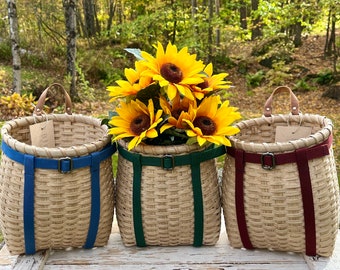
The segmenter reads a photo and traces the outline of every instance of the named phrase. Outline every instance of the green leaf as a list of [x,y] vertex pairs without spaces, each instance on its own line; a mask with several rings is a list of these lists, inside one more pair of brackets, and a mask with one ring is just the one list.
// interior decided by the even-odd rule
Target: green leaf
[[141,51],[140,49],[132,48],[125,48],[124,50],[134,55],[137,59],[137,60],[141,60],[145,59],[141,56]]
[[198,143],[197,142],[197,138],[195,137],[191,137],[187,140],[186,144],[191,145]]
[[145,104],[148,104],[148,100],[151,99],[153,100],[154,105],[155,109],[161,108],[160,107],[159,100],[160,88],[158,84],[152,84],[150,85],[144,89],[141,90],[137,93],[136,98]]

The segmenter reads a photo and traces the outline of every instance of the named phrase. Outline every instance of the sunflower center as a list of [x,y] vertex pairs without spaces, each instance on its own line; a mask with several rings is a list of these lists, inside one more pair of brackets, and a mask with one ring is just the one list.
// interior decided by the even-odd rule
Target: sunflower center
[[143,114],[136,117],[131,121],[130,126],[131,131],[136,135],[140,135],[143,131],[147,130],[150,126],[150,118],[148,115],[144,114]]
[[209,83],[205,80],[205,81],[197,85],[200,89],[204,89],[209,87]]
[[199,127],[204,135],[212,135],[214,134],[216,130],[216,126],[214,121],[210,118],[205,116],[200,116],[195,119],[193,123],[194,123],[194,126]]
[[171,113],[172,116],[178,120],[183,110],[179,108],[180,109],[173,110]]
[[175,65],[171,63],[167,63],[161,66],[160,72],[163,78],[172,83],[178,83],[182,81],[183,77],[182,71]]

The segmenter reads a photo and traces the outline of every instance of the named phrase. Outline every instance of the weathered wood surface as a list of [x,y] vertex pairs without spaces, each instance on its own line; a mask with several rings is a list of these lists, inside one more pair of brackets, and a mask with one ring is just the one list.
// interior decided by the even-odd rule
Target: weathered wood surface
[[0,269],[28,269],[61,270],[73,269],[76,270],[97,270],[120,269],[125,270],[132,269],[147,270],[151,269],[174,270],[204,269],[215,270],[272,270],[340,270],[340,234],[338,234],[338,239],[336,248],[331,258],[321,258],[317,259],[299,254],[261,250],[250,251],[246,250],[234,249],[229,246],[224,226],[222,224],[221,236],[216,246],[195,248],[190,246],[174,247],[148,247],[144,248],[132,247],[125,247],[122,243],[118,230],[117,225],[115,220],[109,242],[106,247],[89,250],[78,249],[64,250],[55,250],[37,253],[35,256],[10,256],[10,255],[5,245],[0,251]]

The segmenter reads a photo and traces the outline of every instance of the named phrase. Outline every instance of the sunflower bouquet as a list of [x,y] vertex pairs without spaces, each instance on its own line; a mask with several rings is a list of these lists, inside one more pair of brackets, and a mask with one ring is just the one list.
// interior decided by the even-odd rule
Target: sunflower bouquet
[[213,75],[213,63],[206,65],[201,61],[196,59],[196,54],[189,54],[187,46],[179,50],[175,45],[168,43],[166,50],[158,41],[155,57],[144,51],[134,50],[133,54],[138,58],[135,62],[135,68],[128,68],[124,69],[126,80],[116,80],[117,85],[108,87],[110,102],[121,100],[109,122],[109,133],[113,135],[113,141],[124,139],[129,140],[128,151],[142,143],[156,145],[192,144],[197,143],[202,146],[208,143],[219,145],[231,145],[227,137],[238,133],[239,129],[231,125],[242,117],[235,107],[231,107],[228,100],[222,101],[219,92],[230,88],[230,82],[224,79],[229,75],[225,73]]

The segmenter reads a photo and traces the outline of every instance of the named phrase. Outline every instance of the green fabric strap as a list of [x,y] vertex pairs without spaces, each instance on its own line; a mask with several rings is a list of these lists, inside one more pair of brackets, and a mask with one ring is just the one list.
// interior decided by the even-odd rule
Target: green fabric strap
[[204,216],[203,205],[203,198],[201,185],[200,168],[200,163],[217,157],[225,154],[225,147],[221,146],[217,147],[211,146],[204,151],[194,152],[184,155],[164,155],[163,157],[145,156],[138,153],[129,151],[118,145],[118,150],[120,155],[133,163],[133,211],[133,219],[136,243],[137,246],[142,247],[146,246],[143,229],[142,220],[141,195],[141,188],[142,166],[155,166],[170,170],[177,166],[191,165],[192,182],[194,205],[194,241],[193,246],[201,246],[203,242]]

